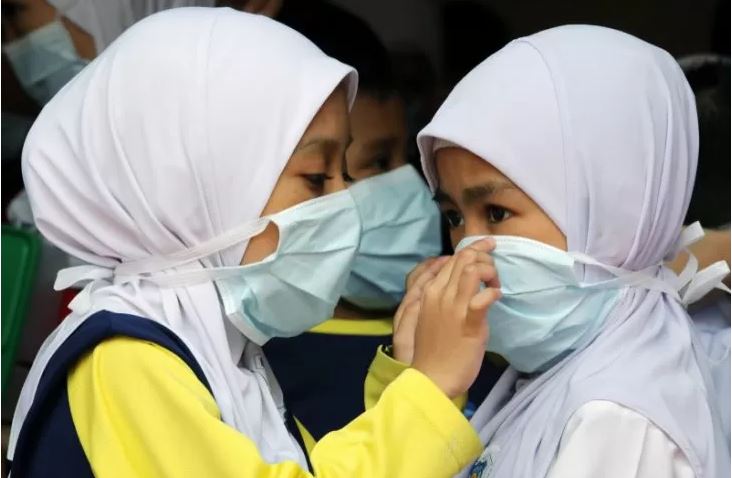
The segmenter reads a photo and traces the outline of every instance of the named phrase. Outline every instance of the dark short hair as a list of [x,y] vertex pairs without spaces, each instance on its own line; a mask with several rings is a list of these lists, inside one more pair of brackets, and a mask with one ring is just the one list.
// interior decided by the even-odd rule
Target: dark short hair
[[306,36],[326,54],[357,69],[359,74],[359,91],[385,99],[397,92],[389,53],[378,37],[365,21],[344,9],[324,1],[314,0],[292,0],[285,2],[277,20]]
[[699,152],[697,172],[690,205],[685,222],[689,223],[699,220],[705,227],[718,227],[730,223],[730,213],[729,204],[726,200],[730,194],[730,68],[729,57],[714,55],[699,55],[702,61],[688,62],[689,57],[680,61],[689,82],[695,94],[699,128]]

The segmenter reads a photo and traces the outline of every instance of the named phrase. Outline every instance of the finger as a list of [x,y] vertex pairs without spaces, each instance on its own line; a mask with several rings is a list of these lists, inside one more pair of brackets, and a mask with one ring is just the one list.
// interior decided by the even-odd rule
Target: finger
[[415,335],[419,320],[420,306],[420,301],[415,301],[405,308],[399,326],[395,328],[393,338],[394,354],[394,358],[401,362],[410,364],[412,361],[414,350]]
[[484,252],[488,253],[493,251],[496,246],[496,242],[494,238],[489,236],[483,239],[477,241],[473,243],[465,249],[473,249],[480,252]]
[[487,312],[489,307],[501,298],[502,294],[499,289],[491,288],[486,288],[473,296],[468,303],[469,315],[476,314],[483,317]]
[[421,294],[412,293],[408,293],[404,298],[400,304],[400,305],[395,313],[393,321],[394,325],[393,326],[395,331],[399,328],[402,318],[407,308],[411,306],[414,303],[419,303],[420,301]]
[[469,264],[485,263],[489,265],[493,263],[493,258],[483,249],[493,247],[490,243],[495,241],[492,238],[488,241],[479,241],[480,245],[476,248],[470,247],[464,249],[458,252],[451,271],[450,276],[445,285],[446,299],[451,300],[454,295],[457,291],[457,287],[461,278],[464,268]]
[[404,331],[411,331],[413,332],[416,327],[419,315],[421,300],[416,300],[405,306],[399,325],[395,327],[395,334],[399,334]]
[[489,327],[489,319],[488,308],[502,297],[500,290],[493,288],[486,288],[474,296],[469,303],[464,328],[466,334],[473,335],[477,335],[483,333],[484,329]]
[[464,268],[458,284],[456,293],[453,302],[455,307],[457,307],[461,314],[465,314],[465,312],[471,299],[479,292],[481,283],[480,278],[480,273],[477,266],[474,264],[469,264]]
[[404,308],[414,301],[419,301],[422,295],[424,286],[425,284],[434,279],[435,275],[439,269],[449,258],[449,256],[441,256],[441,257],[429,259],[430,264],[425,266],[421,274],[416,279],[412,286],[407,289],[407,292],[403,298],[401,303],[395,314],[394,319],[395,328],[398,325],[404,312]]
[[463,264],[467,263],[469,258],[475,257],[476,252],[471,250],[472,251],[462,251],[458,252],[449,258],[449,259],[436,275],[434,282],[434,287],[437,289],[443,289],[448,283],[457,263]]
[[[473,259],[468,262],[483,262],[493,264],[493,258],[488,254],[495,249],[496,245],[495,239],[491,237],[487,237],[474,243],[462,250],[456,253],[455,256],[459,256],[461,255],[466,256]],[[455,263],[451,272],[461,273],[461,271],[455,271],[455,267],[459,263]]]
[[426,284],[434,279],[442,266],[450,259],[450,256],[443,256],[438,258],[425,270],[422,273],[408,290],[402,302],[409,302],[414,299],[418,299],[422,295],[424,287]]
[[419,264],[410,271],[407,275],[405,283],[407,289],[409,289],[421,275],[424,271],[428,269],[431,264],[437,259],[433,257],[427,259]]
[[499,289],[501,286],[499,277],[496,269],[493,264],[483,263],[474,264],[478,270],[480,281],[488,287]]
[[[469,263],[483,261],[488,262],[492,261],[488,254],[495,246],[495,240],[490,237],[479,241],[467,248],[460,251],[451,257],[449,261],[444,265],[430,284],[429,289],[424,293],[430,296],[425,299],[430,304],[425,307],[430,307],[438,305],[439,301],[448,304],[453,300],[457,290],[457,285],[463,267]],[[450,280],[454,273],[456,278],[450,284]]]
[[[419,284],[423,284],[432,278],[450,258],[450,256],[439,256],[430,258],[422,262],[409,273],[406,280],[406,288],[407,290]],[[428,276],[424,278],[424,274],[428,274]]]

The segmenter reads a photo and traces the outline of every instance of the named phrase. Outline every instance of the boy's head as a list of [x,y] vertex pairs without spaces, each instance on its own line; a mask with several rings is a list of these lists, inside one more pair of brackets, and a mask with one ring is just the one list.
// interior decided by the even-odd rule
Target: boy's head
[[359,89],[351,113],[351,130],[352,142],[346,154],[348,174],[358,180],[391,170],[406,163],[407,134],[404,102],[397,92],[389,54],[377,36],[365,22],[342,8],[320,1],[287,2],[277,19],[303,34],[327,54],[357,69],[359,74]]

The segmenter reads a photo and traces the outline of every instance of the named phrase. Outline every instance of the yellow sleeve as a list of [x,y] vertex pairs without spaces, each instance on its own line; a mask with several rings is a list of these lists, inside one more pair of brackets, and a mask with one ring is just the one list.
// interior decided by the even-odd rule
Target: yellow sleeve
[[262,460],[254,442],[220,420],[220,413],[212,396],[187,365],[173,353],[155,344],[130,338],[113,338],[102,343],[78,362],[68,377],[68,396],[74,425],[85,453],[96,477],[134,476],[139,477],[255,477],[259,478],[342,477],[412,477],[416,476],[451,477],[478,456],[482,447],[475,432],[455,407],[429,379],[415,370],[407,370],[385,389],[378,404],[342,429],[327,435],[316,444],[310,457],[314,470],[312,474],[292,462],[269,464]]
[[[383,346],[379,346],[377,350],[376,355],[369,368],[364,386],[364,399],[365,409],[368,410],[378,402],[384,391],[401,373],[410,367],[406,364],[398,361],[390,356]],[[454,405],[460,410],[464,408],[467,402],[467,393],[456,397],[453,401]]]

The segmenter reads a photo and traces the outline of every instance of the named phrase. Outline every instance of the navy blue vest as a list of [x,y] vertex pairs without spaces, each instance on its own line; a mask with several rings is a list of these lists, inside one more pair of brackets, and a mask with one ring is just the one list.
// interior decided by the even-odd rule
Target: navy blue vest
[[[131,315],[103,311],[90,316],[64,343],[54,354],[43,373],[33,402],[19,435],[11,468],[13,478],[37,477],[74,478],[94,477],[74,427],[67,395],[67,378],[69,370],[87,353],[104,340],[114,337],[122,336],[145,340],[162,346],[182,359],[210,392],[210,387],[204,373],[191,352],[178,337],[166,328],[151,320]],[[288,415],[287,426],[298,441],[302,441],[292,418]]]

